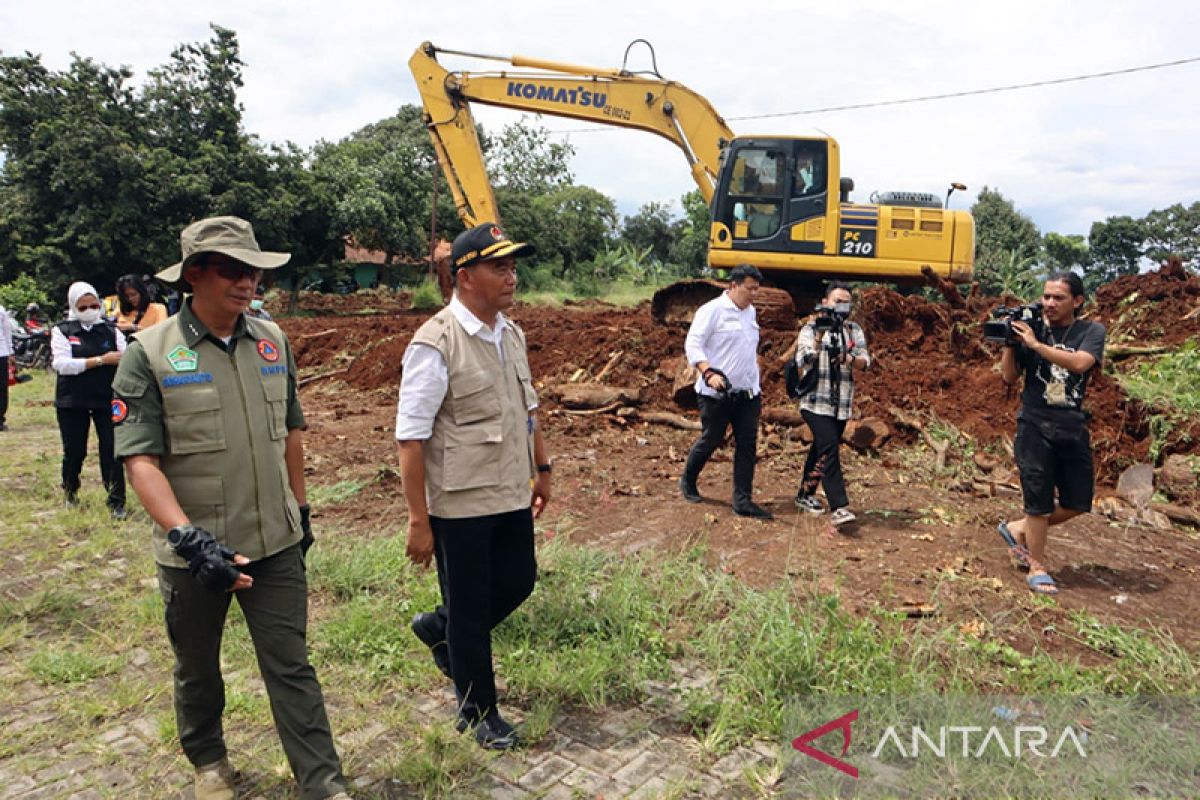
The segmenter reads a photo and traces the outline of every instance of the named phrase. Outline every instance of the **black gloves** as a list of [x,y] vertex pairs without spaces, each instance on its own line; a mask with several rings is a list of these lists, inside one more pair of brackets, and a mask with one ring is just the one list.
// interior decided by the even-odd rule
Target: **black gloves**
[[208,589],[212,591],[227,591],[232,587],[241,573],[233,566],[232,562],[235,552],[217,542],[210,532],[193,525],[188,524],[174,527],[167,532],[167,541],[174,552],[186,561],[192,576]]
[[311,513],[310,505],[307,503],[299,506],[303,536],[300,543],[302,550],[302,554],[306,556],[309,549],[315,541],[313,536],[310,517]]

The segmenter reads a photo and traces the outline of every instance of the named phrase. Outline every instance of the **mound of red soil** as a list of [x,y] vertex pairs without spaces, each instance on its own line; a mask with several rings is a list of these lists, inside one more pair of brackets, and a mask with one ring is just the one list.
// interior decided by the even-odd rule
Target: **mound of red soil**
[[[856,412],[893,421],[892,408],[952,425],[984,446],[1012,437],[1019,396],[1003,384],[998,369],[1000,347],[982,341],[981,324],[1000,299],[971,296],[959,310],[917,295],[902,295],[881,286],[862,291],[855,316],[864,327],[875,365],[857,378]],[[644,406],[677,412],[672,396],[673,379],[683,359],[684,328],[654,324],[646,304],[632,310],[588,304],[569,308],[518,305],[511,314],[527,333],[531,367],[539,384],[565,382],[580,369],[593,376],[612,361],[605,383],[639,389]],[[414,331],[430,313],[407,311],[351,319],[334,317],[294,318],[283,320],[304,374],[338,373],[338,377],[361,392],[398,387],[403,354]],[[1110,340],[1172,346],[1200,334],[1200,313],[1187,320],[1186,315],[1200,306],[1200,279],[1173,265],[1151,273],[1127,277],[1101,289],[1087,314],[1110,325]],[[1087,403],[1093,414],[1092,433],[1099,477],[1112,482],[1125,466],[1149,459],[1149,411],[1128,399],[1110,374],[1095,374],[1089,385]],[[767,405],[789,406],[784,387],[783,358],[794,343],[795,331],[762,329],[763,387]],[[1173,437],[1163,453],[1200,453],[1200,422]],[[913,432],[898,428],[898,438],[913,437]]]

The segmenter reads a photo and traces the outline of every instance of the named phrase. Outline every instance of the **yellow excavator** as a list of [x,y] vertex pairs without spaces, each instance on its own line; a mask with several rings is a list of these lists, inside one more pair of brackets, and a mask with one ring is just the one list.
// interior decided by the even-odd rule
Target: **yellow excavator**
[[[760,269],[775,292],[761,292],[755,302],[761,316],[794,326],[795,308],[807,314],[824,281],[840,279],[904,283],[924,283],[929,273],[961,283],[973,274],[974,221],[968,212],[947,210],[939,197],[927,193],[891,192],[872,197],[873,204],[850,203],[853,180],[841,177],[839,146],[831,137],[735,135],[705,97],[678,83],[660,77],[652,53],[650,71],[590,67],[520,56],[497,56],[438,48],[425,41],[408,60],[424,105],[426,125],[461,219],[468,225],[502,218],[487,173],[471,107],[477,103],[646,131],[672,141],[682,152],[712,215],[707,262],[714,271],[749,262]],[[651,307],[659,321],[686,320],[698,304],[715,295],[720,287],[708,281],[684,281],[657,292]],[[437,61],[438,53],[505,64],[493,71],[449,71]],[[954,182],[945,199],[965,186]]]

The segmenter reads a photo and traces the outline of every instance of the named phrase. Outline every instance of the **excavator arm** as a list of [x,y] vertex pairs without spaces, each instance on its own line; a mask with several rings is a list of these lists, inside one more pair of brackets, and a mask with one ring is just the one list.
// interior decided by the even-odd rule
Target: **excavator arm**
[[[681,84],[650,75],[609,68],[596,68],[518,56],[495,56],[440,49],[426,41],[414,53],[408,62],[424,103],[427,125],[440,164],[449,184],[460,217],[468,226],[501,218],[488,176],[470,104],[479,103],[636,129],[656,134],[674,143],[683,153],[705,202],[711,202],[716,187],[722,150],[735,136],[706,99]],[[436,60],[438,52],[501,62],[529,72],[504,70],[492,72],[449,71]]]

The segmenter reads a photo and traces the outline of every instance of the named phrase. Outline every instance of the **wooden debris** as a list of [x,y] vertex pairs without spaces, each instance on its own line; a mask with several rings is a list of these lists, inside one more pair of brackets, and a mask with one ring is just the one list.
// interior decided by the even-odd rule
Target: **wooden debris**
[[595,415],[617,410],[622,408],[622,400],[617,400],[601,407],[586,409],[564,409],[563,413],[574,416],[580,416]]
[[337,333],[337,329],[328,329],[319,332],[301,335],[296,337],[296,340],[305,340],[333,335]]
[[698,407],[694,385],[698,377],[698,371],[684,359],[680,359],[680,365],[675,374],[672,389],[672,396],[676,404],[685,409],[694,409]]
[[593,379],[593,383],[600,383],[620,360],[623,355],[623,350],[619,350],[612,354],[609,360],[597,375]]
[[889,408],[889,412],[898,422],[919,432],[926,443],[935,453],[937,469],[945,469],[949,445],[949,441],[941,441],[932,436],[921,421],[913,415],[894,406]]
[[1162,503],[1152,503],[1149,508],[1166,516],[1171,521],[1193,527],[1200,528],[1200,513],[1192,509],[1174,504]]
[[647,411],[649,412],[638,412],[638,418],[645,422],[655,424],[662,424],[685,430],[702,430],[701,423],[697,420],[688,419],[681,416],[667,412],[659,412]]
[[760,416],[760,421],[764,423],[778,425],[788,427],[796,427],[807,426],[800,412],[794,408],[786,407],[771,407],[762,409]]
[[1113,344],[1105,346],[1104,355],[1106,359],[1113,360],[1132,356],[1143,355],[1151,355],[1167,352],[1171,349],[1165,346],[1132,345]]
[[890,427],[880,418],[870,417],[859,420],[850,420],[844,430],[842,440],[854,447],[861,450],[880,446],[890,435]]
[[640,403],[640,391],[632,388],[603,386],[589,383],[569,383],[546,386],[545,393],[549,396],[557,399],[560,404],[569,409],[595,409],[615,403]]
[[297,387],[302,387],[315,382],[329,378],[347,374],[350,371],[348,367],[343,369],[324,373],[303,378],[297,382]]
[[939,275],[930,266],[922,266],[921,271],[927,284],[938,289],[950,307],[956,309],[966,309],[966,303],[956,285],[948,279]]

